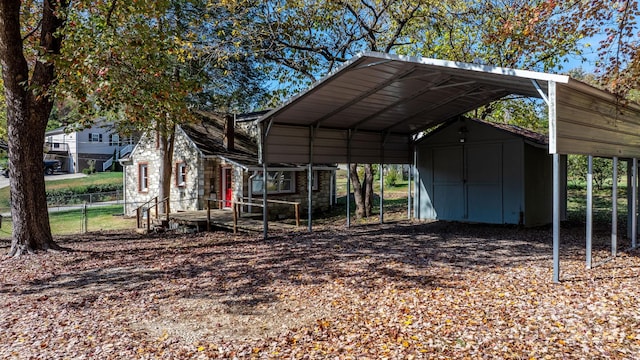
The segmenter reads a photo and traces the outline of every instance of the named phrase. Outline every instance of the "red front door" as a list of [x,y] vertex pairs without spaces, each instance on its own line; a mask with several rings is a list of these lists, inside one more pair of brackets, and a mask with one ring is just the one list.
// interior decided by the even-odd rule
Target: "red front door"
[[232,181],[231,168],[222,168],[222,178],[223,194],[224,198],[223,207],[227,208],[231,207],[232,195]]

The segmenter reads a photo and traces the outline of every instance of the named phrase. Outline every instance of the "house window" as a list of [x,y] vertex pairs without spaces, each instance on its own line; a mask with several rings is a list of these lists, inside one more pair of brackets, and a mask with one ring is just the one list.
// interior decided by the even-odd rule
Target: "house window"
[[109,146],[119,146],[120,144],[120,138],[118,134],[110,134],[109,137]]
[[148,164],[144,163],[140,163],[139,165],[138,163],[138,181],[139,189],[138,187],[139,192],[148,192],[149,188],[149,175]]
[[181,162],[176,164],[176,185],[179,187],[183,187],[186,185],[186,181],[187,167],[185,163]]
[[102,134],[100,133],[89,133],[89,142],[102,142]]
[[[291,171],[269,171],[267,178],[267,193],[293,193],[295,190],[295,173]],[[257,194],[262,194],[263,180],[262,172],[256,172],[252,180],[252,193]]]

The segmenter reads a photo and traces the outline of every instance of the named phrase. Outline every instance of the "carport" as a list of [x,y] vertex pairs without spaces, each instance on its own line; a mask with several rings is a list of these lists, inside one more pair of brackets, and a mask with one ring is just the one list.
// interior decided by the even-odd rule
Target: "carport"
[[[560,281],[560,261],[559,257],[561,206],[561,155],[574,154],[613,158],[615,170],[619,158],[630,159],[632,194],[629,202],[630,214],[636,214],[637,194],[637,159],[640,155],[640,107],[564,75],[560,75],[441,60],[369,52],[355,57],[305,91],[262,117],[260,160],[265,172],[270,163],[285,163],[306,164],[311,175],[314,164],[340,163],[381,164],[414,164],[413,142],[420,132],[509,95],[542,98],[548,106],[549,121],[549,151],[553,159],[553,282]],[[592,181],[591,167],[587,179],[587,211],[586,266],[591,267]],[[612,256],[617,252],[616,201],[613,201]],[[631,216],[630,229],[632,248],[636,248],[637,216]],[[264,236],[267,236],[267,208],[264,212]],[[311,193],[312,180],[310,175],[307,193]],[[311,230],[311,212],[309,212],[309,230]],[[263,195],[267,201],[267,192],[264,188]]]

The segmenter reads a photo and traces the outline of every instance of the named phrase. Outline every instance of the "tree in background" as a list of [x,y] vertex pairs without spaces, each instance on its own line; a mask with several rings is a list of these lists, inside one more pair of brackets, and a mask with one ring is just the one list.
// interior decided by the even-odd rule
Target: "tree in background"
[[[407,38],[406,29],[416,23],[428,20],[428,14],[423,11],[424,1],[382,1],[378,2],[352,1],[311,2],[297,1],[271,1],[255,4],[249,1],[224,1],[226,5],[235,12],[244,9],[250,17],[256,20],[255,34],[253,34],[254,48],[261,58],[273,64],[270,68],[272,77],[287,86],[281,89],[279,95],[284,97],[304,88],[360,51],[370,51],[391,52],[399,46],[406,44]],[[357,164],[350,164],[350,180],[353,185],[357,216],[364,217],[371,215],[373,200],[373,170],[371,164],[365,164],[362,181],[358,173]]]
[[[601,190],[612,185],[613,180],[613,169],[612,160],[606,158],[594,157],[592,170],[593,172],[593,182],[597,190]],[[569,155],[567,161],[567,171],[568,181],[578,185],[585,183],[587,179],[588,157],[584,155]],[[622,177],[626,174],[626,167],[623,162],[619,161],[618,164],[618,177],[614,180],[619,182]]]
[[[67,96],[79,101],[76,124],[82,126],[90,125],[96,113],[110,115],[118,127],[119,132],[128,135],[131,131],[153,129],[159,134],[158,143],[162,158],[159,199],[169,199],[176,125],[194,120],[193,107],[213,107],[220,111],[239,111],[255,105],[259,102],[262,78],[256,70],[252,60],[242,48],[242,42],[231,27],[229,19],[234,17],[226,9],[204,0],[165,0],[152,2],[136,1],[127,4],[110,1],[85,3],[69,15],[65,35],[69,46],[64,48],[65,62],[61,67],[65,73],[60,86]],[[161,211],[171,211],[169,206]]]
[[640,44],[640,36],[637,22],[640,12],[637,1],[621,0],[607,0],[584,2],[581,16],[590,20],[589,24],[594,32],[605,32],[597,47],[599,58],[596,64],[596,73],[602,86],[611,91],[623,97],[632,96],[637,97],[637,91],[640,87],[640,53],[638,52]]

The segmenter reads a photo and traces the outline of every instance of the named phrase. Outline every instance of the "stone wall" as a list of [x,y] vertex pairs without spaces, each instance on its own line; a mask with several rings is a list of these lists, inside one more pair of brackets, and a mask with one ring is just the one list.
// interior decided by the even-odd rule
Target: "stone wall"
[[[174,145],[174,151],[172,165],[171,189],[170,194],[172,211],[185,210],[197,210],[202,209],[202,201],[204,194],[204,163],[201,155],[199,151],[186,135],[179,129],[177,129]],[[184,162],[187,171],[184,186],[178,186],[177,181],[177,165]]]
[[[161,154],[156,145],[155,132],[148,132],[140,140],[130,157],[132,164],[127,166],[125,170],[125,215],[135,215],[135,209],[159,195],[159,191],[161,160]],[[171,188],[170,193],[172,211],[181,210],[194,210],[202,208],[202,196],[204,192],[203,163],[199,152],[182,132],[178,130],[176,134],[174,153],[172,164]],[[138,188],[138,174],[140,164],[147,164],[148,174],[148,190],[141,192]],[[176,167],[179,162],[184,162],[187,167],[185,186],[178,188],[176,178]]]

